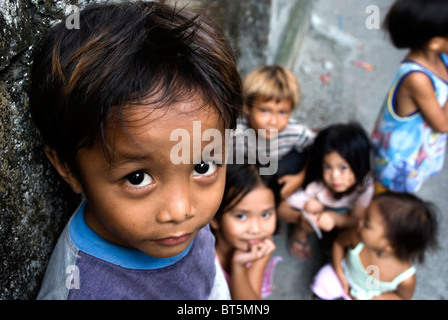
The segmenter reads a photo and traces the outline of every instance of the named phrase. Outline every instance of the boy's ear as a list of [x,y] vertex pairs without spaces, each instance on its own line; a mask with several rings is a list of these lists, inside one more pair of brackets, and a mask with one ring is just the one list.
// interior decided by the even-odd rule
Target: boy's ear
[[61,162],[58,156],[56,151],[48,146],[45,146],[44,150],[46,155],[59,174],[70,186],[74,192],[80,194],[83,192],[81,184],[69,168],[66,163]]
[[243,107],[243,111],[245,115],[249,115],[250,111],[249,106],[248,108],[247,104],[244,104]]

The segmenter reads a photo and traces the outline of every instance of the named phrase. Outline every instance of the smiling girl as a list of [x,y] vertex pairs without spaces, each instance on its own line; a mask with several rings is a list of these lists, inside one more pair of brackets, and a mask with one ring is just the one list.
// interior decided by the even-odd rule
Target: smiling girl
[[232,298],[247,300],[265,298],[270,292],[270,286],[275,265],[280,260],[276,258],[271,258],[271,254],[276,248],[272,239],[276,226],[276,212],[280,199],[280,190],[275,175],[259,175],[259,166],[254,164],[227,164],[226,185],[223,200],[215,218],[211,222],[211,226],[215,233],[217,258],[223,269],[228,282]]

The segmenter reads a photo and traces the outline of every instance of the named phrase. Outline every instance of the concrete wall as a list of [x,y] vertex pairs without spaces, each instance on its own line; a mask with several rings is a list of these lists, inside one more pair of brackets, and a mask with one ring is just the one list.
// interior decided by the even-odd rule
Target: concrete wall
[[[16,1],[0,0],[0,219],[0,299],[34,299],[42,279],[46,264],[60,232],[80,200],[57,175],[44,156],[38,131],[34,127],[29,116],[27,91],[30,61],[30,57],[34,44],[48,27],[63,17],[65,9],[69,4],[75,4],[80,8],[93,1],[20,0]],[[198,0],[182,1],[177,2],[188,2],[190,7],[207,8],[207,12],[221,22],[230,35],[237,55],[242,76],[260,64],[267,63],[280,63],[293,68],[300,46],[301,38],[307,31],[309,15],[313,0],[247,0],[243,1],[225,0]]]

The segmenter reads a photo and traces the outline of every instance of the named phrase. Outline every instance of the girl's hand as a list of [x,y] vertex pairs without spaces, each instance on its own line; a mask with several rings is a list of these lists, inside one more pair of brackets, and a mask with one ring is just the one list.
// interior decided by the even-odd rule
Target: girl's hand
[[319,215],[319,217],[317,223],[318,227],[324,231],[330,231],[335,228],[336,224],[333,214],[330,213],[326,211]]
[[233,256],[232,263],[236,265],[245,266],[249,263],[253,262],[271,254],[276,248],[274,242],[270,239],[266,238],[261,242],[257,244],[250,244],[247,251],[236,250]]
[[324,209],[324,207],[322,203],[318,200],[314,198],[313,198],[309,200],[308,200],[305,205],[304,208],[309,214],[317,214],[322,213],[322,212]]
[[321,214],[319,213],[312,213],[310,214],[309,215],[310,218],[317,226],[320,219]]

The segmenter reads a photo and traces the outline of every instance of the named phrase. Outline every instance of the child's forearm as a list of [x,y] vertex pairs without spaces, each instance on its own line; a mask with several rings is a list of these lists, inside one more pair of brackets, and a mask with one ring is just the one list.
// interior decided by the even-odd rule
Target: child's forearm
[[333,246],[332,259],[332,265],[342,287],[343,287],[344,291],[347,295],[349,295],[350,287],[343,268],[342,265],[342,261],[344,257],[344,248],[339,245],[336,244],[336,246]]
[[255,291],[252,287],[249,277],[248,270],[246,267],[238,264],[232,265],[232,279],[231,294],[232,300],[260,300],[261,298]]
[[340,234],[333,243],[332,250],[332,265],[337,276],[346,294],[350,296],[350,286],[346,277],[344,270],[342,266],[342,262],[345,256],[346,249],[351,241],[351,231],[347,231]]
[[286,175],[282,177],[278,180],[279,184],[283,184],[281,191],[282,198],[285,199],[287,198],[299,189],[302,185],[304,181],[305,177],[305,173],[302,171],[298,173],[291,175]]
[[335,271],[338,276],[342,273],[343,275],[342,261],[344,257],[345,251],[344,247],[342,247],[339,243],[335,242],[333,243],[332,252],[332,265]]
[[358,224],[358,219],[352,216],[350,212],[348,212],[344,214],[340,214],[333,211],[326,211],[327,213],[331,215],[335,222],[335,226],[339,228],[349,228],[356,227]]
[[301,220],[301,215],[302,215],[301,211],[293,208],[288,202],[284,201],[282,201],[279,206],[278,211],[277,209],[278,217],[279,219],[285,222],[289,223],[298,224]]

